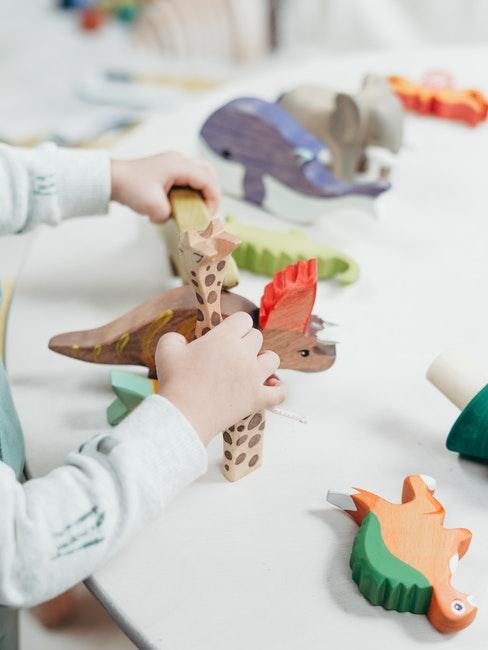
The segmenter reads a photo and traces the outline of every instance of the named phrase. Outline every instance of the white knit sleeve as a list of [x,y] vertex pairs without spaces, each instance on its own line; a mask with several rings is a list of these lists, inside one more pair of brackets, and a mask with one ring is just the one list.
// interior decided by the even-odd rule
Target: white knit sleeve
[[42,223],[56,225],[63,219],[78,216],[107,213],[111,192],[110,160],[107,152],[63,149],[51,143],[47,143],[32,149],[15,148],[0,143],[0,234],[9,234],[27,231]]
[[160,513],[163,507],[183,488],[206,471],[207,463],[206,452],[195,431],[182,414],[168,401],[157,395],[151,395],[116,428],[96,435],[77,452],[69,455],[65,464],[41,478],[31,480],[23,485],[17,482],[12,469],[0,462],[0,493],[2,497],[2,515],[0,519],[0,604],[15,607],[28,607],[53,597],[86,578],[112,556],[141,527]]

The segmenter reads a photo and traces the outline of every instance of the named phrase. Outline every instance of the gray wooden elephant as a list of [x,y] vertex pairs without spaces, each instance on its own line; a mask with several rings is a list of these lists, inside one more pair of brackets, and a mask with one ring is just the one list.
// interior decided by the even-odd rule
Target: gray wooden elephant
[[283,94],[278,100],[286,110],[302,123],[314,135],[325,142],[330,151],[332,169],[337,177],[352,182],[358,173],[365,172],[370,168],[376,166],[378,175],[385,178],[389,175],[393,157],[390,155],[398,153],[402,142],[404,119],[404,112],[401,102],[391,90],[385,78],[375,75],[369,75],[364,78],[362,87],[357,95],[338,93],[328,88],[315,85],[303,85]]

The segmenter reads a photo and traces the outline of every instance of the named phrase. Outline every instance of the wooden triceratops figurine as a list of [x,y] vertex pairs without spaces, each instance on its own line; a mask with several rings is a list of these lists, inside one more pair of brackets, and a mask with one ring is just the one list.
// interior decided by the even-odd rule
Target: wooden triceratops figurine
[[[318,335],[326,325],[323,320],[311,313],[315,298],[317,277],[316,260],[298,262],[275,274],[273,280],[265,289],[260,308],[245,298],[234,293],[222,291],[221,304],[223,318],[237,311],[245,311],[253,317],[256,327],[262,330],[264,338],[263,349],[273,349],[281,357],[281,368],[312,372],[327,370],[335,362],[336,350],[334,342],[319,339]],[[198,311],[200,306],[192,285],[176,288],[156,295],[121,317],[101,327],[89,330],[66,333],[55,336],[49,342],[50,349],[63,355],[94,363],[146,366],[150,377],[156,377],[154,355],[159,338],[167,332],[175,331],[183,334],[188,341],[194,340]]]
[[456,632],[468,626],[476,616],[477,610],[472,597],[456,591],[450,583],[459,559],[467,552],[472,534],[465,528],[447,529],[443,526],[445,510],[433,495],[436,488],[435,480],[425,475],[412,475],[404,479],[401,504],[393,504],[374,494],[360,489],[352,489],[345,491],[329,491],[327,497],[328,501],[344,510],[360,527],[354,543],[350,559],[353,578],[365,598],[375,605],[381,605],[386,608],[426,615],[433,626],[442,633]]

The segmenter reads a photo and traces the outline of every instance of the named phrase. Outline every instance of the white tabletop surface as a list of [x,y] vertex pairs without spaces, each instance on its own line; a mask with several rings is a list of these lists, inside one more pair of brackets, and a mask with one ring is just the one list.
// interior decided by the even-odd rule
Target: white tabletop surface
[[[423,378],[434,355],[447,347],[459,347],[488,369],[486,285],[488,232],[487,192],[488,124],[472,129],[456,123],[410,116],[392,190],[383,199],[378,220],[353,211],[326,216],[310,232],[358,259],[363,275],[358,283],[343,289],[334,282],[320,283],[314,312],[340,325],[337,363],[330,372],[314,375],[283,372],[291,390],[287,407],[308,417],[308,427],[270,415],[265,438],[264,467],[238,483],[226,483],[218,469],[222,446],[218,438],[209,446],[210,471],[177,498],[158,521],[140,534],[107,566],[95,574],[89,583],[139,647],[175,650],[309,650],[392,647],[400,649],[434,644],[437,648],[481,649],[488,635],[488,520],[486,506],[488,475],[486,466],[462,460],[443,446],[457,410]],[[105,425],[105,409],[111,400],[109,367],[80,363],[48,351],[47,340],[57,332],[99,326],[170,284],[163,246],[150,225],[116,206],[108,218],[74,220],[57,229],[42,229],[34,242],[19,281],[8,329],[8,361],[14,393],[26,434],[29,469],[35,477],[60,464],[67,453]],[[405,475],[421,472],[438,479],[438,496],[447,509],[446,525],[468,527],[475,533],[470,551],[460,564],[453,585],[476,596],[480,609],[475,624],[452,639],[439,635],[423,616],[390,612],[368,604],[352,582],[348,559],[356,530],[352,520],[325,502],[326,489],[357,485],[397,501]],[[195,151],[197,128],[205,116],[225,99],[240,94],[270,96],[305,79],[354,90],[365,72],[397,73],[419,78],[428,68],[450,68],[460,84],[488,88],[488,48],[379,55],[361,55],[290,65],[277,63],[261,76],[234,85],[172,116],[153,119],[120,144],[118,155],[130,156],[171,148]],[[283,228],[286,224],[238,201],[224,200],[223,212]],[[258,301],[266,279],[243,272],[239,292]]]

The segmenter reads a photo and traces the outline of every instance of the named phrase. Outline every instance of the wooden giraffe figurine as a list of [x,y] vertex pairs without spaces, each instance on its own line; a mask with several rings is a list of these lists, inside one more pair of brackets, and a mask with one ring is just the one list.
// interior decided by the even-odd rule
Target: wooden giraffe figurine
[[[239,239],[225,231],[220,219],[214,219],[203,232],[188,231],[183,234],[181,240],[181,253],[198,302],[197,317],[195,333],[196,337],[204,335],[222,321],[220,302],[221,292],[230,253],[240,244]],[[265,425],[265,415],[263,411],[248,416],[228,429],[223,433],[224,445],[224,459],[222,467],[223,475],[230,481],[238,480],[259,467],[262,459],[262,438]]]
[[372,493],[355,488],[347,491],[329,491],[327,497],[328,501],[344,510],[360,527],[354,543],[350,559],[353,578],[365,598],[375,605],[381,605],[386,608],[426,615],[433,626],[442,633],[456,632],[468,626],[476,616],[477,610],[472,597],[456,591],[451,585],[451,578],[459,560],[467,551],[473,534],[465,528],[447,529],[443,526],[445,510],[433,495],[436,488],[435,480],[425,475],[412,475],[404,479],[401,504],[393,504]]

